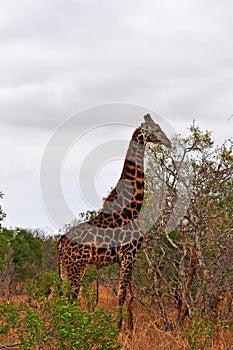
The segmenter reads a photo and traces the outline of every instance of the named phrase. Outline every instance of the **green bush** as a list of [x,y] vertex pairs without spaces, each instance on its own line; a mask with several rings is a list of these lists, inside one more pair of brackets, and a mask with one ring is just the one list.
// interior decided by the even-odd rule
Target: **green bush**
[[36,237],[34,237],[33,233],[21,228],[9,229],[4,227],[0,229],[0,292],[7,286],[1,281],[7,280],[10,288],[15,289],[19,283],[22,288],[24,283],[30,279],[34,278],[35,274],[42,270],[44,263],[44,254],[42,242]]
[[[0,329],[0,335],[3,337],[7,336],[13,338],[12,342],[19,341],[20,345],[20,349],[31,350],[40,348],[47,349],[78,349],[83,350],[100,349],[109,350],[120,349],[120,345],[117,342],[119,331],[117,327],[117,319],[109,312],[102,308],[98,308],[90,312],[78,306],[76,302],[71,302],[70,297],[71,289],[69,285],[64,283],[62,284],[56,274],[50,273],[41,273],[35,280],[30,282],[27,289],[29,294],[28,300],[18,306],[12,303],[6,305],[0,304],[0,318],[2,321]],[[0,342],[4,344],[4,337]],[[12,328],[15,331],[11,333]]]
[[198,313],[193,312],[191,318],[191,324],[187,327],[184,328],[185,333],[191,350],[204,349],[206,349],[210,347],[212,338],[216,327],[211,320],[208,319],[207,315],[203,314],[199,315]]
[[43,255],[43,250],[41,242],[33,236],[33,234],[23,229],[15,229],[14,238],[11,243],[13,248],[12,259],[17,277],[18,280],[23,281],[33,277],[38,270],[38,269],[43,267],[44,256]]

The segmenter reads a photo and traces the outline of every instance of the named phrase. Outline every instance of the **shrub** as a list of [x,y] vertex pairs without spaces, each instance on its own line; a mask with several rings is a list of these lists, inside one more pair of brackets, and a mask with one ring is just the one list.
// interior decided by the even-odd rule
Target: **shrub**
[[0,335],[13,338],[14,342],[19,342],[20,348],[25,350],[42,348],[45,349],[78,349],[82,350],[101,349],[110,350],[121,349],[117,341],[119,331],[116,325],[116,318],[109,312],[102,308],[98,308],[89,312],[81,307],[75,302],[70,302],[71,289],[69,285],[64,283],[62,284],[56,274],[50,273],[41,273],[35,280],[30,282],[27,289],[29,294],[29,299],[17,306],[13,302],[6,305],[0,304],[0,317],[2,321],[0,328]]

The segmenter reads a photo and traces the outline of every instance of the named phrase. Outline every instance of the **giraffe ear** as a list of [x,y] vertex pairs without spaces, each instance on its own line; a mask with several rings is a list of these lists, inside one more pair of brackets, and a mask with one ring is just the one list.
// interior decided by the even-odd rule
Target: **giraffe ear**
[[152,118],[150,114],[149,113],[145,115],[144,116],[145,122],[153,129],[158,127],[158,124],[155,123]]
[[146,115],[144,115],[145,122],[149,123],[150,120],[152,120],[151,116],[148,112]]

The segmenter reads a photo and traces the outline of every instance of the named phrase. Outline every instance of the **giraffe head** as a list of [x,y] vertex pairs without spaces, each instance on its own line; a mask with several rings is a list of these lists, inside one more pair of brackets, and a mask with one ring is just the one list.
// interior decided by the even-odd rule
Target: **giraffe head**
[[145,139],[146,142],[149,142],[162,144],[167,147],[170,148],[171,148],[171,142],[167,137],[158,124],[155,123],[151,117],[149,113],[144,116],[145,122],[141,124],[141,128],[143,132]]

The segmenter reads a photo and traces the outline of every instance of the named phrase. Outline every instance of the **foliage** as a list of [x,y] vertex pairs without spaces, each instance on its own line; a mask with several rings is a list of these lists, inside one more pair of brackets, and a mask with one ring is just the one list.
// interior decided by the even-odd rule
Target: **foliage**
[[23,229],[16,229],[14,232],[14,236],[12,242],[11,241],[13,251],[12,254],[12,263],[14,264],[15,270],[16,275],[18,280],[25,280],[33,277],[37,271],[37,268],[43,266],[43,251],[41,243],[29,232]]
[[[39,348],[48,349],[54,348],[63,350],[68,349],[92,350],[94,345],[96,349],[107,349],[111,350],[120,348],[117,342],[118,334],[118,330],[115,325],[116,319],[108,312],[101,308],[88,312],[69,300],[71,290],[69,286],[61,283],[56,274],[49,273],[39,274],[35,281],[31,281],[28,287],[28,292],[30,297],[26,302],[22,303],[18,306],[12,303],[6,305],[0,304],[0,313],[1,321],[0,333],[3,337],[7,335],[20,343],[20,349],[37,349]],[[48,289],[52,292],[48,294]],[[13,334],[10,333],[13,328]]]
[[9,256],[10,256],[12,250],[11,247],[11,242],[13,238],[13,231],[2,228],[0,234],[0,272],[4,271],[6,268],[7,264],[9,260]]
[[7,293],[7,290],[17,291],[17,293],[23,292],[23,286],[28,280],[33,279],[35,275],[41,271],[48,272],[57,272],[57,265],[56,256],[57,242],[60,236],[56,235],[45,234],[42,230],[27,230],[20,228],[10,229],[2,227],[0,231],[0,294]]
[[[3,211],[1,204],[0,207],[0,230],[2,226],[1,225],[1,221],[3,221],[6,216],[6,215]],[[3,197],[3,194],[0,190],[0,199],[4,198]]]
[[39,302],[42,302],[46,300],[52,291],[52,286],[55,291],[56,294],[61,293],[64,295],[68,296],[70,292],[70,288],[65,284],[61,284],[61,281],[58,279],[57,274],[51,272],[43,273],[45,272],[40,272],[34,279],[28,282],[26,289],[28,294],[30,298],[34,299]]
[[32,278],[43,268],[44,264],[44,253],[43,246],[40,240],[33,236],[31,232],[19,228],[13,229],[2,228],[0,234],[0,271],[3,283],[4,283],[2,290],[6,289],[11,288],[15,289],[18,283],[20,283]]
[[201,316],[199,313],[193,312],[191,316],[191,324],[189,324],[189,326],[184,328],[188,340],[189,346],[191,350],[205,349],[210,348],[211,342],[211,340],[215,331],[215,327],[212,322],[212,321],[208,319],[208,316],[202,313]]
[[46,233],[42,230],[40,229],[37,229],[30,231],[35,238],[42,244],[44,257],[44,262],[43,271],[47,271],[56,272],[57,270],[57,261],[56,257],[57,247],[57,242],[60,237],[60,235],[59,234],[55,235],[50,233]]

